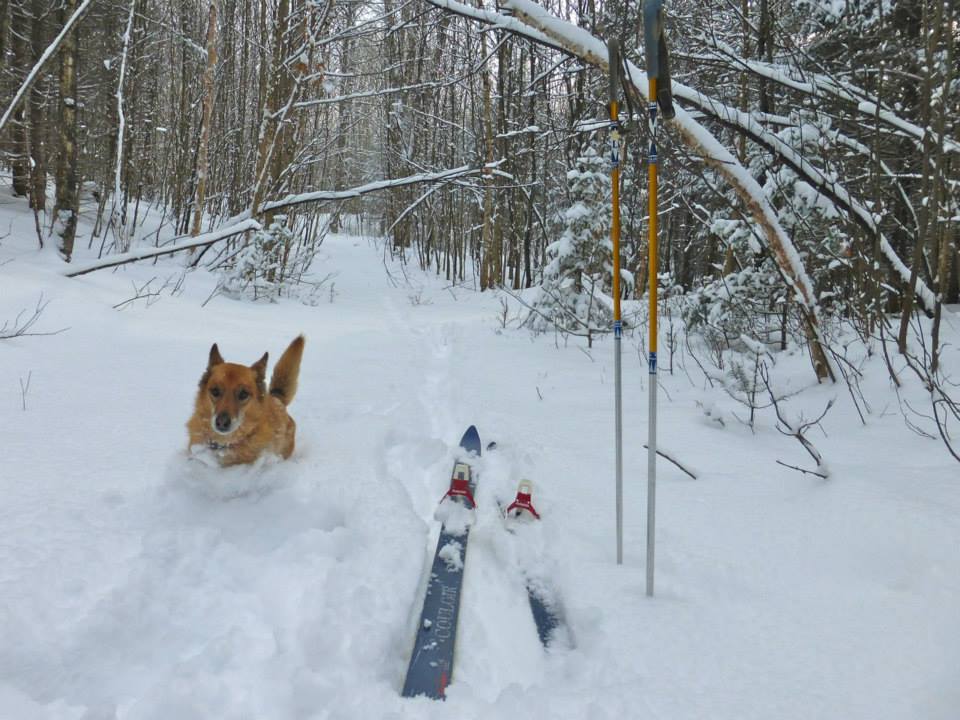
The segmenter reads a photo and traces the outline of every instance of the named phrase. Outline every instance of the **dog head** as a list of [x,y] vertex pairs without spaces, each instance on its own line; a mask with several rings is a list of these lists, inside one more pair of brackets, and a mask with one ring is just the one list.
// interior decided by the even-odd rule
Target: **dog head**
[[212,345],[207,368],[200,381],[196,408],[205,415],[209,412],[211,428],[218,435],[230,435],[246,423],[250,424],[258,422],[266,392],[265,374],[268,358],[267,352],[252,366],[224,362],[216,343]]

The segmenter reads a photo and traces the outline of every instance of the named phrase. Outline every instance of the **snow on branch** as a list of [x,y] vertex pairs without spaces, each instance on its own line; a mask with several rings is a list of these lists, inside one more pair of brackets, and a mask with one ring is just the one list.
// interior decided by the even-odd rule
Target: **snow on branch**
[[[780,224],[776,212],[758,183],[733,154],[728,151],[709,131],[681,107],[670,124],[686,144],[697,152],[707,164],[724,177],[741,199],[756,223],[761,228],[786,284],[793,289],[795,298],[803,313],[818,376],[828,375],[833,380],[835,376],[825,351],[828,346],[822,333],[818,306],[812,282],[792,241]],[[550,44],[606,71],[608,62],[606,44],[585,30],[553,16],[543,8],[530,0],[505,0],[504,7],[513,11],[515,18],[505,18],[510,24],[494,21],[496,25],[534,39],[544,35],[550,40]],[[643,73],[628,61],[626,77],[643,96]],[[683,97],[696,92],[682,84],[673,82],[674,96]],[[428,0],[434,4],[456,12],[459,5],[451,0]],[[536,31],[535,35],[514,27],[518,23]],[[467,16],[478,17],[479,13],[465,12]]]
[[109,256],[100,260],[72,268],[63,274],[67,277],[75,277],[98,270],[171,254],[185,250],[208,246],[219,241],[248,231],[261,229],[261,224],[252,219],[246,219],[211,232],[195,236],[183,236],[174,239],[173,244],[160,248],[149,247]]
[[378,98],[391,95],[422,90],[432,90],[444,88],[459,83],[460,78],[446,82],[423,82],[400,86],[366,91],[360,91],[339,95],[332,95],[324,97],[298,101],[293,104],[294,109],[305,109],[328,105],[335,105],[345,101],[372,98]]
[[[780,138],[755,120],[750,114],[731,107],[715,99],[686,86],[674,84],[674,96],[688,101],[699,109],[722,123],[746,133],[755,141],[777,155],[816,189],[849,215],[871,235],[879,235],[879,243],[881,251],[901,278],[909,284],[911,274],[909,269],[880,230],[871,211],[856,200],[842,184],[830,178]],[[933,312],[936,305],[935,295],[921,278],[917,278],[917,294],[928,311]]]
[[67,21],[55,39],[47,48],[30,71],[18,90],[11,103],[0,119],[0,131],[1,133],[24,97],[39,77],[42,69],[51,58],[55,56],[62,42],[87,11],[94,0],[84,0],[74,13]]
[[485,168],[465,165],[457,168],[431,173],[425,173],[389,180],[376,181],[352,188],[340,191],[319,191],[290,195],[281,199],[264,203],[261,208],[261,212],[268,212],[300,204],[323,201],[338,201],[358,197],[364,194],[414,184],[444,182],[467,176],[481,173]]
[[[102,269],[172,254],[185,250],[208,246],[220,241],[249,231],[262,229],[261,223],[250,217],[251,213],[249,209],[226,221],[225,225],[211,232],[192,237],[182,236],[174,239],[173,244],[160,248],[144,248],[114,255],[83,265],[73,267],[63,273],[67,277],[75,277]],[[358,197],[365,194],[381,190],[422,183],[441,183],[472,175],[476,175],[491,167],[495,167],[498,163],[484,166],[465,166],[433,173],[423,173],[396,179],[377,181],[340,191],[320,191],[291,195],[281,199],[263,203],[257,215],[288,207],[312,202],[335,201]]]
[[[482,22],[525,37],[539,44],[546,45],[570,54],[574,54],[562,44],[531,26],[519,20],[497,12],[470,6],[455,0],[426,0],[431,4],[438,8],[449,11],[455,14]],[[536,7],[547,17],[552,17],[542,8]],[[503,7],[507,7],[510,3],[505,3]]]
[[[806,80],[799,80],[790,76],[789,69],[777,65],[741,57],[730,47],[716,38],[702,37],[701,40],[715,51],[714,59],[718,59],[789,88],[816,98],[825,93],[854,105],[858,112],[872,119],[876,118],[918,142],[923,140],[925,132],[923,128],[900,117],[880,103],[876,98],[870,97],[866,91],[849,83],[842,82],[823,74],[805,74]],[[943,137],[943,143],[945,152],[960,153],[960,142],[948,137]]]

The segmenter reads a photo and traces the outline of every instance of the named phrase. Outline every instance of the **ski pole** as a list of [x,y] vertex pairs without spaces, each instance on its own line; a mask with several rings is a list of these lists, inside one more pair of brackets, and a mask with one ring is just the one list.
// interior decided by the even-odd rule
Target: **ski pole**
[[654,590],[655,530],[657,419],[657,397],[658,389],[657,346],[658,332],[657,321],[658,257],[657,234],[658,219],[657,190],[656,111],[656,78],[649,78],[651,140],[648,167],[648,213],[649,217],[648,268],[649,323],[648,452],[648,486],[647,511],[646,595],[652,597]]
[[[649,121],[650,147],[648,165],[648,209],[649,219],[648,268],[649,308],[648,471],[646,558],[646,595],[651,598],[654,593],[655,534],[658,375],[657,358],[657,329],[658,251],[657,241],[658,229],[658,160],[656,142],[658,103],[666,120],[674,117],[667,48],[664,33],[663,0],[646,0],[644,7],[644,28],[646,59],[649,88]],[[658,79],[663,81],[658,88]]]
[[619,165],[620,155],[620,129],[618,117],[618,95],[620,58],[618,41],[612,38],[608,44],[609,78],[610,150],[612,197],[612,224],[611,231],[613,275],[612,284],[614,322],[615,384],[615,444],[616,466],[616,550],[617,564],[621,566],[623,559],[623,536],[622,417],[621,351],[622,326],[620,296],[620,199],[619,195],[620,175]]

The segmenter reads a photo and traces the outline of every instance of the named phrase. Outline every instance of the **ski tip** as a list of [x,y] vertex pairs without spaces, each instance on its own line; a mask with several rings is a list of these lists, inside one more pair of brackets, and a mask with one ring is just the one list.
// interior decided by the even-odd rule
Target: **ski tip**
[[459,446],[468,452],[472,452],[479,456],[481,455],[481,443],[479,434],[475,425],[470,425],[462,437]]

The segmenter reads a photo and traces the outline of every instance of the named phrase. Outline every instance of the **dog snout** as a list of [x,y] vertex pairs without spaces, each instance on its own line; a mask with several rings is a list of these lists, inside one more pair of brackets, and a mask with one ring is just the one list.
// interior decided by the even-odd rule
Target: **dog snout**
[[215,422],[215,426],[217,431],[224,433],[229,432],[232,422],[229,413],[225,412],[221,412],[216,415]]

